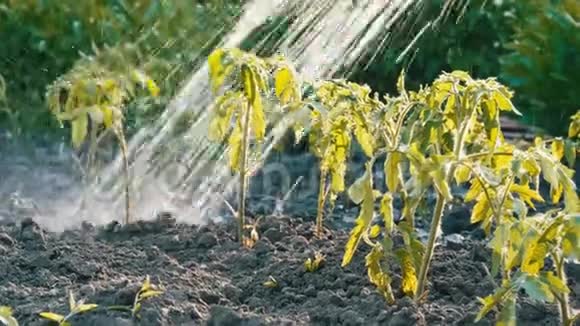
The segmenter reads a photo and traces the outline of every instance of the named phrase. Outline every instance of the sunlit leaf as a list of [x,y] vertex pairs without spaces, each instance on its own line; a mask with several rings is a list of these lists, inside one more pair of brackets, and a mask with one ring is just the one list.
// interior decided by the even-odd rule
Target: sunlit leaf
[[564,156],[564,142],[561,138],[557,138],[552,141],[551,147],[552,155],[557,161],[560,161]]
[[369,279],[370,282],[377,287],[377,290],[382,294],[389,304],[393,304],[395,300],[391,287],[391,280],[389,276],[386,271],[384,271],[381,265],[381,260],[383,256],[383,252],[380,246],[376,246],[371,249],[371,251],[366,257],[365,262]]
[[373,225],[370,229],[369,234],[369,238],[373,239],[379,236],[381,232],[381,227],[378,225]]
[[88,115],[84,114],[77,117],[77,118],[71,121],[72,142],[74,147],[79,149],[85,140],[87,134],[88,124]]
[[64,319],[65,317],[62,315],[50,312],[41,312],[39,315],[40,317],[57,323],[61,323]]
[[524,200],[530,207],[535,208],[533,203],[532,200],[534,200],[540,202],[544,202],[544,200],[540,195],[539,193],[534,190],[531,189],[527,186],[515,184],[510,185],[510,191],[518,194],[522,200]]
[[373,217],[374,211],[374,203],[375,199],[374,197],[371,174],[373,168],[369,165],[367,165],[367,171],[365,174],[365,179],[362,181],[363,185],[362,190],[364,194],[358,218],[357,218],[355,227],[351,231],[349,239],[346,246],[341,266],[343,267],[349,264],[358,246],[363,235],[369,227]]
[[407,295],[412,296],[416,293],[417,289],[417,277],[415,267],[411,256],[409,252],[405,248],[400,248],[394,253],[398,259],[402,269],[402,291]]
[[382,198],[381,201],[380,207],[380,211],[384,221],[386,233],[389,234],[392,232],[394,224],[393,207],[393,199],[391,194],[389,193],[385,193]]
[[399,185],[399,172],[400,170],[399,165],[402,159],[402,155],[398,152],[392,152],[387,155],[387,159],[385,161],[384,167],[387,186],[390,192],[396,192]]

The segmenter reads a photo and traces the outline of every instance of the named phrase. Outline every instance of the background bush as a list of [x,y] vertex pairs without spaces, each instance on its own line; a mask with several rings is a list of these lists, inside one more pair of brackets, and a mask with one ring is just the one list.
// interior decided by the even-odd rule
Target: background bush
[[[58,1],[18,0],[2,0],[0,4],[0,73],[5,79],[5,100],[0,99],[0,128],[9,128],[26,136],[59,134],[58,124],[48,111],[45,99],[46,88],[54,82],[79,78],[97,77],[101,74],[122,76],[133,70],[143,71],[159,85],[162,95],[154,100],[144,95],[131,100],[128,118],[130,132],[157,116],[182,82],[235,21],[241,11],[243,0],[174,1],[164,0],[62,0]],[[447,19],[427,30],[416,42],[417,51],[412,50],[397,64],[396,59],[427,21],[438,17],[444,0],[425,0],[422,10],[404,17],[409,24],[393,36],[388,44],[367,68],[371,53],[353,68],[352,77],[355,81],[366,83],[380,92],[393,91],[398,73],[402,67],[408,68],[409,88],[435,78],[443,70],[461,69],[469,71],[475,77],[499,76],[500,80],[516,91],[516,102],[525,122],[539,126],[554,134],[565,134],[568,117],[580,107],[574,93],[580,83],[580,68],[578,64],[580,48],[580,3],[576,0],[484,0],[458,1]],[[273,19],[244,42],[243,48],[250,48],[279,23],[282,19]],[[83,67],[91,67],[85,75],[76,73]],[[284,32],[284,27],[276,30],[279,36]],[[261,52],[270,52],[267,45]],[[292,23],[284,20],[285,27]]]

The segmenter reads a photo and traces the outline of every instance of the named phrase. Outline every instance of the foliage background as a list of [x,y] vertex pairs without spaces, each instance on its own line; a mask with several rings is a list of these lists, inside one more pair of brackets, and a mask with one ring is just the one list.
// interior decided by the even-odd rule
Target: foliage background
[[[90,74],[81,75],[70,73],[75,68],[89,66],[98,74],[104,71],[121,75],[132,69],[143,70],[161,87],[161,97],[153,99],[144,94],[130,101],[128,121],[129,133],[157,116],[182,82],[241,13],[243,0],[176,1],[162,0],[96,0],[74,1],[0,0],[0,73],[6,83],[0,82],[0,126],[24,137],[59,136],[63,132],[48,111],[45,96],[47,87],[58,79],[91,78]],[[421,36],[416,44],[418,50],[412,51],[398,64],[396,59],[426,21],[437,17],[443,4],[443,0],[425,0],[422,12],[413,14],[413,23],[395,36],[368,67],[365,60],[352,71],[352,78],[382,92],[394,90],[397,76],[401,68],[407,67],[410,88],[434,79],[442,70],[462,69],[477,77],[495,76],[516,91],[516,103],[524,115],[521,119],[527,123],[538,126],[555,135],[564,134],[569,117],[580,107],[574,93],[580,83],[580,3],[575,0],[473,0],[455,8],[446,20]],[[275,28],[275,19],[244,42],[244,48],[251,48],[258,38]]]

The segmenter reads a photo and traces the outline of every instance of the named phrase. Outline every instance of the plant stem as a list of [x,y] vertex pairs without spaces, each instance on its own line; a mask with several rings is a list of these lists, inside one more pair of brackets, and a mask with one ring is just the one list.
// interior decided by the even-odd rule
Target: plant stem
[[415,300],[422,298],[424,292],[427,274],[434,251],[434,247],[437,236],[440,226],[444,208],[446,203],[446,201],[442,195],[438,194],[435,208],[432,219],[431,224],[428,241],[425,253],[422,260],[421,267],[419,273],[417,290],[415,294]]
[[131,217],[130,186],[129,166],[128,157],[128,151],[126,141],[122,127],[119,127],[117,131],[117,137],[119,141],[123,159],[124,167],[125,191],[125,224],[131,224]]
[[252,107],[250,103],[247,104],[247,109],[245,110],[244,121],[242,128],[242,142],[241,163],[239,174],[240,180],[238,216],[238,241],[243,244],[243,232],[245,224],[245,204],[247,184],[246,185],[247,177],[247,156],[249,144],[248,140],[249,136],[249,128],[251,112]]
[[[430,265],[431,260],[433,256],[435,242],[436,242],[446,202],[445,198],[442,194],[438,192],[436,206],[433,213],[427,246],[422,261],[420,269],[417,288],[415,294],[415,301],[420,300],[423,296],[426,283],[426,278]],[[454,157],[460,162],[464,145],[464,139],[469,130],[471,117],[475,112],[474,109],[471,114],[464,122],[461,128],[454,144]],[[452,179],[457,165],[453,164],[447,173],[445,179],[447,183]]]
[[[572,326],[573,321],[570,317],[569,299],[567,293],[563,293],[556,296],[559,303],[559,307],[561,319],[564,326]],[[565,273],[564,264],[564,259],[560,255],[555,253],[553,256],[554,261],[555,261],[557,277],[565,284],[567,284],[567,278]]]
[[323,211],[325,203],[326,197],[326,191],[325,191],[327,171],[325,169],[321,169],[319,184],[318,205],[316,221],[316,236],[321,239],[323,232]]

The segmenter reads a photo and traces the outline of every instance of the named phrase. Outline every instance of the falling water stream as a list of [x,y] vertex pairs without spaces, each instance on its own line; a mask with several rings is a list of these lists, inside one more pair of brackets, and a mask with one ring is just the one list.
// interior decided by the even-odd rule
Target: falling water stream
[[[140,130],[130,141],[129,150],[131,160],[132,198],[133,215],[139,218],[147,218],[162,210],[174,211],[182,222],[199,223],[216,216],[216,210],[223,206],[222,197],[234,191],[237,179],[227,170],[227,156],[206,138],[212,96],[209,85],[207,64],[202,64],[191,76],[189,80],[172,100],[160,118],[151,125]],[[420,10],[422,1],[410,0],[323,0],[313,1],[253,0],[248,3],[243,14],[232,31],[223,38],[220,48],[238,47],[250,33],[276,15],[292,15],[294,19],[287,31],[276,43],[276,51],[283,54],[295,65],[301,76],[311,79],[334,77],[341,71],[347,70],[359,60],[375,51],[371,46],[376,39],[384,39],[394,31],[404,15],[412,16],[413,12]],[[122,193],[123,185],[122,162],[120,157],[105,168],[98,183],[93,185],[92,192],[95,196],[89,209],[91,213],[90,220],[97,224],[106,223],[121,216],[124,203]],[[180,154],[183,160],[179,162],[163,160],[163,155],[155,155],[178,142],[190,144]],[[266,158],[275,140],[283,134],[287,126],[281,122],[268,135],[270,142],[262,154]],[[185,116],[193,116],[189,129],[176,135],[175,129]],[[210,161],[211,152],[217,158]]]

